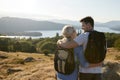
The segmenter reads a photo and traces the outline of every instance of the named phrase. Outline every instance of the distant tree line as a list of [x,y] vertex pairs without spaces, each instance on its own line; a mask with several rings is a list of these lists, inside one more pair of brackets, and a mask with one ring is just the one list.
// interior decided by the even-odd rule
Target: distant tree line
[[0,49],[1,51],[14,52],[24,52],[35,53],[33,52],[38,53],[45,53],[43,54],[48,55],[50,53],[54,53],[56,49],[56,44],[57,40],[61,38],[61,36],[59,36],[58,32],[55,37],[51,38],[47,37],[49,38],[45,38],[33,39],[31,37],[27,39],[23,38],[22,39],[16,38],[0,38]]
[[[43,54],[48,55],[50,53],[54,53],[56,49],[56,44],[57,40],[62,38],[63,37],[59,36],[58,32],[55,37],[49,38],[44,38],[34,39],[30,38],[26,39],[25,38],[21,39],[17,38],[0,38],[0,49],[1,51],[14,52],[24,52],[35,53],[33,52],[38,53],[45,53]],[[110,33],[105,33],[107,41],[107,45],[108,49],[110,47],[114,47],[119,50],[120,50],[120,34]]]

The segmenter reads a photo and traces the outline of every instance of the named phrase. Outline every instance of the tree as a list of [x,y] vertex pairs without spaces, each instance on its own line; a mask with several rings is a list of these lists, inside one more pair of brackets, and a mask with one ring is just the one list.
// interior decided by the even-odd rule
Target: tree
[[59,33],[56,33],[56,37],[59,37]]
[[25,41],[24,42],[20,42],[21,47],[21,51],[24,52],[31,52],[32,43]]
[[12,46],[12,42],[10,38],[0,38],[0,50],[4,51],[8,51],[9,52],[11,48],[9,47]]
[[18,41],[14,43],[14,51],[17,51],[15,52],[20,51],[21,51],[21,46],[20,41],[19,43]]

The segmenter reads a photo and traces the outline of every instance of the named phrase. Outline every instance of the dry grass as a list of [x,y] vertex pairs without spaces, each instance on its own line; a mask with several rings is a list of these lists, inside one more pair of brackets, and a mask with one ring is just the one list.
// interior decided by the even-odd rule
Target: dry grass
[[[0,80],[55,80],[54,75],[55,72],[53,66],[53,55],[47,56],[42,55],[44,54],[27,53],[23,53],[19,52],[13,53],[9,52],[11,53],[2,52],[1,50],[0,55],[4,55],[9,57],[6,59],[0,59]],[[26,63],[25,64],[21,64],[20,61],[21,60],[23,60],[28,57],[32,57],[36,60],[35,61]],[[12,73],[14,74],[7,74],[7,69],[9,69],[10,68],[16,69],[20,69],[23,71]]]
[[[5,59],[0,59],[0,80],[55,80],[55,73],[53,65],[53,55],[47,56],[42,55],[44,54],[27,53],[18,52],[14,53],[10,52],[9,53],[0,51],[0,55],[3,55],[9,57]],[[116,59],[118,60],[114,59],[117,58],[114,56],[118,56],[120,55],[120,51],[118,51],[112,48],[109,48],[107,54],[105,61],[109,61],[113,62],[115,61],[120,62],[120,59]],[[32,57],[36,60],[35,61],[26,63],[24,64],[22,64],[19,62],[23,60],[28,57]],[[20,69],[23,71],[16,72],[11,74],[7,74],[7,69],[9,69],[10,68],[16,69]]]
[[120,56],[120,51],[117,50],[113,48],[108,48],[107,51],[106,59],[104,60],[110,61],[120,61],[120,59],[118,59],[116,60],[116,56]]

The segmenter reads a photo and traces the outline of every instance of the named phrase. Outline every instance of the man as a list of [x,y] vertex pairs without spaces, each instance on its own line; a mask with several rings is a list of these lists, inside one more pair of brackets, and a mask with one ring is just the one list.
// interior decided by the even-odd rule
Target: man
[[[82,28],[84,31],[84,33],[83,33],[78,36],[73,40],[65,44],[59,44],[59,46],[61,46],[65,48],[74,48],[78,46],[81,46],[82,44],[83,48],[83,55],[88,41],[89,30],[90,31],[94,30],[94,21],[92,17],[88,16],[80,20],[81,24],[82,22]],[[92,64],[87,67],[81,66],[80,65],[79,75],[79,79],[82,80],[103,80],[101,79],[102,71],[102,63],[97,63],[99,64]]]

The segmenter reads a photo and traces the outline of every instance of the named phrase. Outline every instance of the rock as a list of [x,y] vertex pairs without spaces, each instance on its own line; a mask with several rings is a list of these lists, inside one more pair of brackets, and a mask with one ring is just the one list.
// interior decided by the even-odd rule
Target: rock
[[23,61],[26,62],[31,62],[36,60],[32,57],[28,57]]
[[1,59],[5,59],[9,57],[1,55],[0,56]]
[[103,80],[120,80],[120,73],[119,75],[120,71],[120,63],[116,62],[107,62],[105,63],[103,69],[104,67],[103,72]]
[[7,70],[7,74],[11,74],[16,72],[23,71],[20,69],[14,69],[10,68]]

